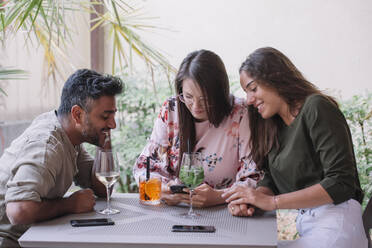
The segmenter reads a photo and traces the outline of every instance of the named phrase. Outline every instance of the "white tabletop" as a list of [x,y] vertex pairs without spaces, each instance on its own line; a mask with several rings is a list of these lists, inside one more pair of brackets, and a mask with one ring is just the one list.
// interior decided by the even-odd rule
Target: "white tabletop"
[[[188,211],[188,206],[169,206],[165,205],[151,206],[139,204],[138,194],[114,194],[112,200],[112,207],[120,209],[121,213],[109,216],[115,221],[115,225],[111,226],[77,227],[70,226],[70,219],[94,218],[102,218],[106,216],[93,212],[84,214],[70,215],[33,225],[19,240],[22,247],[58,247],[62,248],[73,247],[87,247],[91,248],[116,247],[139,248],[139,247],[164,248],[200,247],[204,248],[229,247],[277,247],[277,233],[275,212],[266,213],[259,217],[232,217],[225,206],[221,206],[195,210],[203,216],[198,219],[190,220],[180,217],[179,214]],[[170,231],[173,225],[211,225],[216,227],[216,233],[175,233]],[[106,204],[104,200],[98,200],[95,209],[102,209]]]

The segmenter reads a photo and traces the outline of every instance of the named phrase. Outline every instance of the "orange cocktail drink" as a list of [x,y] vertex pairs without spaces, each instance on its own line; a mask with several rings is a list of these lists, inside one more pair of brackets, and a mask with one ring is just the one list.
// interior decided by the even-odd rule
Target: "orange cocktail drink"
[[140,177],[139,188],[140,202],[144,204],[151,205],[155,205],[160,204],[161,190],[161,178],[156,177],[152,177],[146,181],[146,177]]

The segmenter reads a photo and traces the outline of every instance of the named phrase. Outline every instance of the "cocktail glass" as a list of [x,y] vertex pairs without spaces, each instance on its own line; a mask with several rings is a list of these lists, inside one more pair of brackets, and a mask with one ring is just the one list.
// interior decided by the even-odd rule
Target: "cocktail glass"
[[184,217],[193,219],[201,215],[194,212],[192,205],[192,198],[194,191],[194,189],[204,181],[204,171],[202,163],[202,157],[200,152],[196,152],[194,153],[183,153],[180,171],[179,178],[182,183],[189,188],[190,206],[188,213],[180,214]]

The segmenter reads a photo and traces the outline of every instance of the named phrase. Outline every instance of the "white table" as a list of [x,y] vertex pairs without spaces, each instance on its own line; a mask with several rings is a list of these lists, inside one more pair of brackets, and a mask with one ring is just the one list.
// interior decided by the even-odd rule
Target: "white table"
[[[258,247],[262,248],[277,247],[277,233],[275,212],[266,213],[262,216],[250,218],[231,216],[225,206],[220,206],[204,209],[194,209],[203,216],[194,220],[190,220],[180,217],[179,214],[188,211],[188,206],[168,206],[164,205],[154,206],[141,205],[138,200],[138,194],[114,194],[112,200],[112,206],[121,210],[120,214],[110,216],[116,223],[112,226],[74,227],[70,225],[70,219],[93,218],[101,218],[105,216],[93,212],[84,214],[70,215],[33,225],[19,240],[22,247],[58,247],[62,248],[73,247],[87,247],[91,248],[116,247],[139,248],[139,247],[166,248],[200,247],[205,248],[227,247],[231,248],[238,247]],[[172,225],[212,225],[216,227],[216,233],[177,233],[171,232]],[[104,200],[98,200],[95,209],[102,209],[106,204]]]

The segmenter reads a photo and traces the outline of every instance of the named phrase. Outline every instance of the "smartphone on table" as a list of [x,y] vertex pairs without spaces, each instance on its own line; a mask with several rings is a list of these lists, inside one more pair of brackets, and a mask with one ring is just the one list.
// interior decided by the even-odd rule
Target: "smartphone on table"
[[201,232],[212,233],[216,231],[215,227],[213,226],[192,225],[191,225],[173,225],[172,228],[172,232]]
[[114,221],[111,220],[113,219],[107,218],[97,218],[95,219],[79,219],[71,220],[70,222],[73,227],[93,226],[99,226],[110,225],[114,225]]

